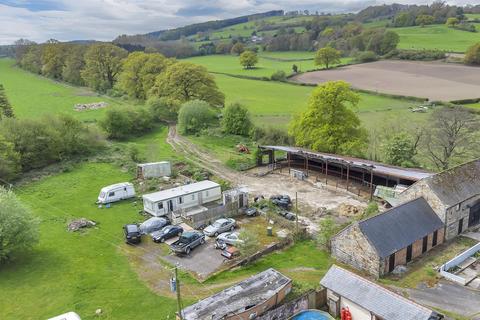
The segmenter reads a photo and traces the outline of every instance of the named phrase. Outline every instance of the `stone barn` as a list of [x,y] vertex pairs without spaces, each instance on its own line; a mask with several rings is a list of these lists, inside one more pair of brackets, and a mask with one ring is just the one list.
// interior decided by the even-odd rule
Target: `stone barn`
[[421,179],[402,192],[399,196],[399,200],[404,202],[423,196],[445,225],[445,238],[448,240],[469,229],[480,226],[480,158],[442,172],[432,176]]
[[396,266],[405,265],[444,241],[444,225],[425,199],[418,198],[377,215],[354,223],[341,231],[331,239],[331,248],[332,254],[337,260],[350,265],[357,269],[365,271],[374,276],[379,277],[394,270]]

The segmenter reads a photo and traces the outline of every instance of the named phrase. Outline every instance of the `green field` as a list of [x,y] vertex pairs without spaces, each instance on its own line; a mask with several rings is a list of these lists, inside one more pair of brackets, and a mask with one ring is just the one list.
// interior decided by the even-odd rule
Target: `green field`
[[[206,67],[209,71],[236,75],[256,77],[269,77],[278,70],[284,71],[288,75],[292,73],[292,66],[293,64],[297,65],[300,71],[309,71],[323,68],[323,66],[315,66],[313,59],[313,53],[309,52],[292,52],[291,54],[287,52],[264,52],[259,57],[259,61],[255,68],[249,69],[245,69],[240,65],[238,56],[232,55],[215,55],[195,57],[186,59],[186,60]],[[346,64],[350,62],[352,58],[341,58],[341,64]],[[313,60],[301,60],[311,58]]]
[[78,112],[73,109],[75,104],[80,103],[106,102],[112,106],[127,104],[121,101],[97,94],[86,88],[80,87],[76,87],[63,83],[56,82],[40,76],[35,75],[14,66],[14,61],[9,59],[0,59],[0,83],[4,85],[6,91],[9,99],[14,108],[16,116],[22,118],[34,118],[42,115],[64,113],[71,114],[82,120],[92,120],[97,119],[104,113],[105,109],[93,110]]
[[[398,33],[400,37],[400,42],[397,48],[406,49],[436,49],[454,52],[465,52],[468,47],[480,41],[480,32],[475,33],[448,28],[444,25],[430,25],[422,28],[417,26],[413,27],[397,28],[392,28],[392,30]],[[480,26],[477,22],[476,27],[480,31]]]
[[471,20],[480,19],[480,14],[465,14],[465,16],[469,19],[467,20]]

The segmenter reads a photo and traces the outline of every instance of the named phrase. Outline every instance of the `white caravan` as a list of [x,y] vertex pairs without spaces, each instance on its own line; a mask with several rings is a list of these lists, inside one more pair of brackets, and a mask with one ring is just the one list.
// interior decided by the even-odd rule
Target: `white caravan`
[[177,210],[190,208],[211,202],[220,200],[222,196],[220,184],[207,180],[199,182],[190,184],[149,194],[143,195],[144,211],[154,216],[163,216]]
[[80,316],[77,313],[73,312],[69,312],[49,319],[47,320],[81,320]]
[[98,199],[97,203],[101,204],[105,204],[114,202],[126,199],[135,197],[135,190],[133,184],[126,182],[122,182],[124,183],[120,183],[107,186],[101,189]]

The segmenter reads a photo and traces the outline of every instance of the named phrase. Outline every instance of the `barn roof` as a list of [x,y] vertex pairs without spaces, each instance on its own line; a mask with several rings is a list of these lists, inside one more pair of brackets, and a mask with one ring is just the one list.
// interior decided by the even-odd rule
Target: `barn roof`
[[340,267],[333,265],[324,277],[320,282],[321,285],[344,297],[367,310],[384,319],[393,320],[422,320],[437,319],[436,313],[431,310],[413,302],[389,290]]
[[423,180],[446,206],[450,207],[453,206],[474,196],[480,194],[480,159],[479,159],[454,167],[427,178]]
[[399,250],[404,248],[427,235],[443,227],[443,223],[424,198],[418,198],[393,208],[385,212],[370,218],[360,221],[359,226],[362,232],[373,246],[381,258],[384,258]]

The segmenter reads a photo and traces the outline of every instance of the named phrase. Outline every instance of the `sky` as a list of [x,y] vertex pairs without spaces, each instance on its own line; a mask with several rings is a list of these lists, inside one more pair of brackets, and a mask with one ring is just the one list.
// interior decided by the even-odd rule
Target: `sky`
[[[324,12],[354,12],[370,5],[387,3],[392,2],[408,4],[416,3],[421,4],[429,3],[433,1],[419,0],[380,1],[376,0],[153,0],[149,1],[139,0],[0,0],[0,44],[10,44],[21,37],[38,42],[42,42],[53,38],[61,41],[76,40],[95,40],[110,41],[122,34],[139,34],[172,28],[198,22],[227,18],[273,10],[306,10]],[[448,2],[454,4],[466,4],[469,0],[453,0]]]

